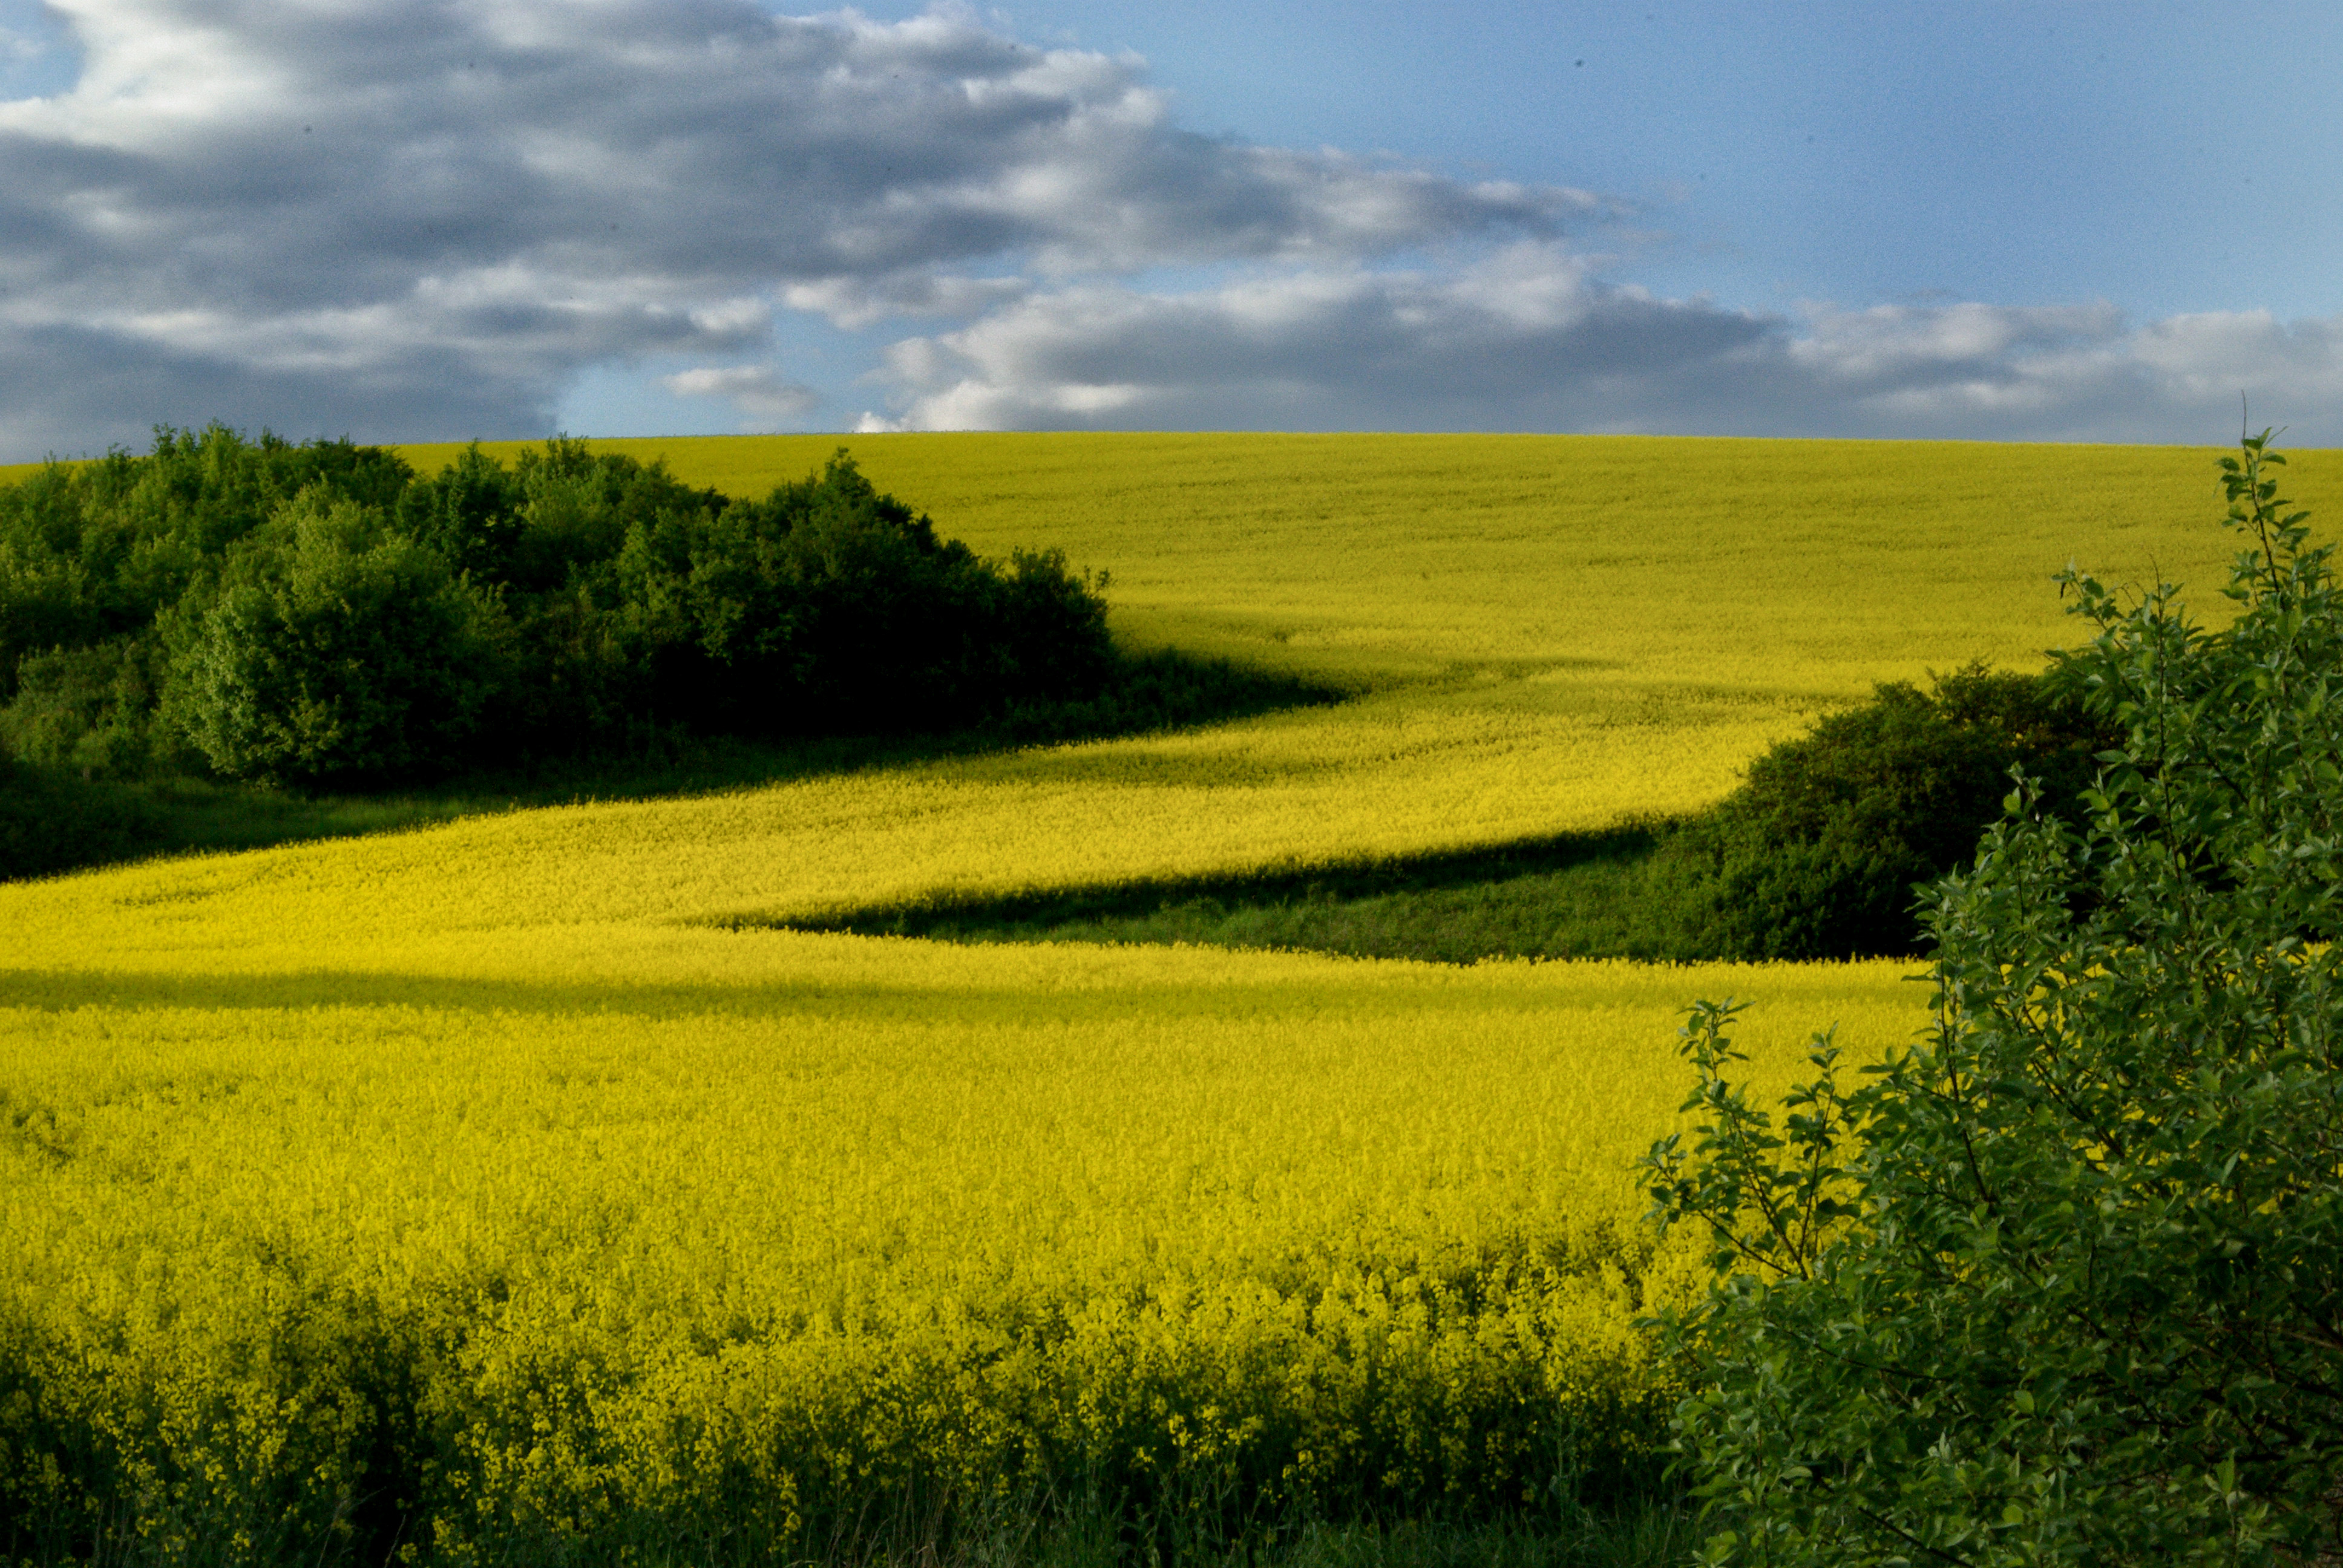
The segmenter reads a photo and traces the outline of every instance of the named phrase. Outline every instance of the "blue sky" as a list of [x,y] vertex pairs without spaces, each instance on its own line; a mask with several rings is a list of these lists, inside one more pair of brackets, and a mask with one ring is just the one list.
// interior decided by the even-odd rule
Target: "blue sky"
[[1334,5],[1113,6],[1079,1],[799,15],[744,0],[76,0],[1,4],[0,232],[0,459],[136,440],[154,423],[207,419],[367,437],[902,427],[1517,428],[2206,442],[2234,429],[2239,392],[2302,445],[2343,441],[2343,8],[2328,5]]
[[[1575,186],[1632,198],[1668,237],[1624,269],[1658,287],[1762,305],[1815,297],[1863,305],[1946,296],[2016,305],[2108,298],[2137,313],[2268,308],[2288,317],[2343,311],[2343,6],[2324,5],[2026,4],[1523,5],[1287,4],[1264,19],[1257,6],[1197,0],[1176,7],[1019,4],[1003,14],[1031,37],[1143,54],[1192,128],[1280,145],[1388,150],[1448,168]],[[2230,219],[2258,203],[2256,241],[2238,245]]]

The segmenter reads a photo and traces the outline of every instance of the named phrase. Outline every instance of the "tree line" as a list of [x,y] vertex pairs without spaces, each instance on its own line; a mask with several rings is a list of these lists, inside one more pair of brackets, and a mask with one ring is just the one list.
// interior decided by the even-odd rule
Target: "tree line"
[[1096,697],[1114,664],[1100,587],[1049,550],[987,562],[870,482],[842,450],[809,477],[747,501],[681,483],[662,467],[558,437],[505,465],[475,444],[437,476],[424,478],[393,451],[339,441],[249,440],[216,424],[200,431],[160,429],[152,452],[46,467],[0,494],[0,741],[21,762],[117,779],[174,769],[300,787],[367,788],[513,757],[624,746],[666,731],[763,736],[910,733],[961,728],[1023,708]]

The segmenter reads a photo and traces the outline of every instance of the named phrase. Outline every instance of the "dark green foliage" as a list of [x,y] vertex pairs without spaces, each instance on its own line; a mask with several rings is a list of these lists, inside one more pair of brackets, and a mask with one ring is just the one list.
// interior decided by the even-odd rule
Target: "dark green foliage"
[[689,736],[900,735],[995,727],[1038,734],[1077,732],[1125,707],[1097,588],[1051,551],[989,564],[868,483],[842,452],[819,474],[752,502],[685,486],[654,465],[557,438],[508,467],[472,447],[438,476],[419,480],[394,453],[342,443],[250,442],[216,425],[198,433],[160,428],[153,453],[46,468],[0,493],[0,739],[11,756],[92,779],[138,779],[191,769],[227,779],[349,788],[593,753],[669,754]]
[[398,528],[437,552],[455,568],[493,579],[504,577],[519,528],[518,515],[526,496],[516,476],[472,443],[437,477],[414,481],[398,498],[396,513]]
[[648,674],[649,708],[664,719],[725,733],[799,734],[941,730],[997,714],[1018,703],[1065,701],[1097,691],[1111,666],[1102,603],[1056,552],[1014,555],[1004,569],[987,566],[962,544],[939,539],[929,519],[875,490],[842,454],[814,478],[779,488],[762,502],[655,508],[628,528],[616,556],[612,587],[625,639]]
[[153,770],[155,739],[151,718],[156,693],[152,639],[116,638],[80,647],[60,647],[24,656],[18,666],[15,696],[0,709],[0,749],[28,764],[90,778],[136,779]]
[[0,755],[0,879],[39,876],[134,857],[152,850],[166,835],[160,815],[137,791],[105,781],[92,783],[67,772],[20,764]]
[[1723,803],[1669,836],[1650,869],[1654,949],[1674,958],[1811,959],[1915,953],[1923,946],[1916,889],[1966,859],[1984,829],[1998,818],[2013,765],[2038,779],[2051,809],[2071,814],[2099,749],[2117,738],[2108,726],[2044,678],[1974,667],[1937,679],[1930,694],[1902,683],[1882,685],[1869,704],[1824,719],[1810,734],[1778,745],[1752,763],[1745,783]]
[[199,433],[158,427],[154,451],[140,457],[118,450],[89,464],[49,464],[25,482],[0,487],[0,699],[13,695],[24,656],[139,635],[185,593],[207,565],[294,497],[313,487],[370,508],[392,504],[411,475],[396,454],[339,441],[293,446],[266,434],[255,444],[216,424]]
[[459,759],[505,674],[499,608],[431,549],[382,525],[379,512],[327,496],[312,488],[230,548],[217,581],[201,584],[169,616],[163,637],[171,655],[162,712],[223,775],[276,782],[365,782],[443,769]]
[[2330,558],[2278,498],[2263,437],[2225,465],[2232,522],[2247,535],[2229,588],[2243,614],[2221,633],[2193,626],[2167,585],[2128,609],[2095,580],[2066,579],[2097,638],[2055,667],[2054,685],[2121,731],[2073,823],[2023,789],[1966,869],[1929,893],[1937,1016],[1919,1044],[1850,1090],[1826,1041],[1777,1121],[1731,1082],[1730,1005],[1696,1008],[1687,1046],[1698,1070],[1693,1146],[1667,1139],[1647,1161],[1660,1214],[1715,1236],[1719,1277],[1705,1309],[1670,1329],[1701,1390],[1678,1411],[1680,1443],[1723,1527],[1705,1554],[1717,1563],[2331,1562],[2343,1539],[2343,607]]

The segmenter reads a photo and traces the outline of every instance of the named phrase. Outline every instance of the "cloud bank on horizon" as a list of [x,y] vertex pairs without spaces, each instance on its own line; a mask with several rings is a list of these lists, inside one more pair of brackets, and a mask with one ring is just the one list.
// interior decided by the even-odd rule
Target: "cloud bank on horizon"
[[[721,401],[740,428],[1080,428],[1488,429],[2202,442],[2236,423],[2239,393],[2290,423],[2297,444],[2343,444],[2343,317],[2284,322],[2253,310],[2130,320],[2105,303],[2018,307],[1976,302],[1763,312],[1654,294],[1615,279],[1629,205],[1563,186],[1464,179],[1386,159],[1250,145],[1182,130],[1137,58],[1031,45],[962,8],[889,23],[848,11],[788,17],[743,0],[55,0],[82,54],[66,88],[0,106],[0,461],[141,443],[153,423],[207,420],[381,440],[544,435],[566,389],[595,367],[660,364],[669,395]],[[775,329],[794,320],[868,347],[854,406],[806,384]]]

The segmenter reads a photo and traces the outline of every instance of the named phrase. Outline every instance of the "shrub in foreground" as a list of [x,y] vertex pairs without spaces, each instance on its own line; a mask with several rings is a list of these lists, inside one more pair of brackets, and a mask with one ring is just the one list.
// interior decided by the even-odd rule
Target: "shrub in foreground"
[[2343,1472],[2343,956],[2342,601],[2330,560],[2277,496],[2264,435],[2225,463],[2232,523],[2247,536],[2228,588],[2243,613],[2220,633],[2192,624],[2168,585],[2127,611],[2097,581],[2067,578],[2097,638],[2055,667],[2056,684],[2124,733],[2104,759],[2079,825],[2041,810],[2036,789],[2021,789],[1967,869],[1930,893],[1937,1019],[1920,1044],[1851,1091],[1825,1038],[1812,1053],[1819,1075],[1773,1115],[1731,1081],[1730,1004],[1700,1006],[1686,1036],[1698,1072],[1694,1143],[1660,1143],[1647,1161],[1661,1216],[1715,1234],[1718,1279],[1704,1311],[1672,1328],[1703,1389],[1677,1412],[1679,1442],[1724,1526],[1705,1553],[1714,1563],[2325,1562],[2343,1547],[2335,1478]]

